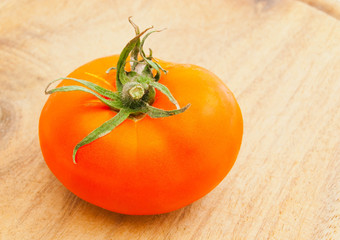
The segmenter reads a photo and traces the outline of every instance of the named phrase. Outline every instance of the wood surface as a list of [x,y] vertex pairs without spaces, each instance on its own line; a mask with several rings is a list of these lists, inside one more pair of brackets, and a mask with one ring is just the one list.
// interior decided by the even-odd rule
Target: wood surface
[[[83,239],[307,239],[340,239],[340,24],[335,16],[308,2],[295,1],[243,0],[239,1],[225,0],[201,1],[182,0],[166,1],[129,1],[1,0],[0,5],[0,240],[25,239]],[[130,216],[113,213],[87,203],[69,192],[54,176],[47,167],[40,151],[38,135],[38,121],[40,112],[47,98],[44,94],[44,88],[51,80],[65,76],[77,67],[93,59],[118,53],[134,34],[127,20],[131,14],[142,29],[152,25],[159,29],[166,27],[166,31],[153,35],[146,44],[152,48],[156,57],[170,61],[195,64],[205,67],[219,76],[234,93],[240,104],[244,119],[244,138],[239,156],[231,172],[216,189],[200,200],[182,209],[166,214],[151,216]]]
[[324,12],[333,17],[339,20],[340,20],[340,0],[299,0],[303,2],[304,2],[317,9]]

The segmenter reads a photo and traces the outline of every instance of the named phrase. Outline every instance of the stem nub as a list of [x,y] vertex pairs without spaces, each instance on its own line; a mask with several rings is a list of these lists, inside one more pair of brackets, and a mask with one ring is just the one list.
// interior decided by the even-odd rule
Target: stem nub
[[140,99],[144,96],[145,92],[145,91],[141,84],[139,84],[134,86],[128,91],[128,92],[131,98],[135,100],[139,100]]
[[135,109],[141,106],[142,102],[143,102],[142,98],[143,98],[146,92],[142,84],[139,83],[134,81],[132,81],[123,85],[123,87],[121,95],[124,105],[130,108]]

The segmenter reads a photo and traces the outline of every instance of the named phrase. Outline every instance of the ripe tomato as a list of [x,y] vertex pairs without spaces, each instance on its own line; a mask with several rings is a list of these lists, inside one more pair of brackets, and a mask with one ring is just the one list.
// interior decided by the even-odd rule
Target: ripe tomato
[[[180,105],[190,103],[191,107],[183,113],[169,117],[156,119],[146,116],[137,120],[127,119],[108,134],[80,148],[77,154],[77,164],[72,163],[72,154],[75,146],[92,131],[118,113],[90,94],[79,91],[69,92],[60,92],[50,95],[41,113],[39,125],[40,144],[44,158],[49,168],[65,187],[84,200],[108,210],[125,214],[140,215],[166,213],[181,208],[204,196],[220,183],[230,170],[236,159],[242,141],[243,123],[240,108],[232,93],[217,76],[199,66],[157,61],[168,73],[161,75],[159,82],[167,86]],[[84,65],[72,72],[68,77],[87,80],[109,90],[116,90],[116,72],[104,73],[108,68],[117,63],[119,55],[97,59]],[[156,96],[152,106],[167,109],[173,108],[167,97],[156,90]],[[59,86],[82,85],[68,80],[63,80]]]

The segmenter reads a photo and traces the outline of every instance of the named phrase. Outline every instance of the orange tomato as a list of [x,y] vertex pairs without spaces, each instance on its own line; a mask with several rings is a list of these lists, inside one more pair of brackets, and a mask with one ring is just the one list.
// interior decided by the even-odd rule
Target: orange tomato
[[[169,72],[162,75],[159,82],[167,86],[180,104],[191,103],[191,107],[183,113],[172,117],[153,119],[147,116],[139,120],[126,120],[107,135],[79,149],[76,165],[72,163],[72,152],[76,144],[93,130],[115,115],[114,111],[91,95],[83,92],[59,92],[50,96],[41,113],[39,127],[39,134],[42,153],[49,168],[65,187],[81,198],[91,203],[114,212],[137,215],[154,214],[169,212],[185,206],[204,196],[220,183],[230,170],[235,162],[242,141],[243,123],[240,108],[232,93],[217,76],[199,66],[177,64],[159,61],[160,65]],[[117,63],[118,55],[98,59],[82,66],[71,73],[69,77],[87,80],[110,90],[115,90],[115,70],[106,75],[105,70]],[[171,110],[171,102],[156,90],[156,97],[153,106]],[[65,79],[59,86],[71,85],[71,81]]]

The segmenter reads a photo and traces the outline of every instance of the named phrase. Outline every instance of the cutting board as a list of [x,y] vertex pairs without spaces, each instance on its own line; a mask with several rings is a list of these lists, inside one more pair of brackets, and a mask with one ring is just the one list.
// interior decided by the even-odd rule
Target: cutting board
[[[336,3],[323,5],[323,1],[216,0],[206,1],[175,0],[171,1],[128,1],[2,0],[0,4],[0,240],[25,239],[82,239],[309,239],[340,239],[340,35],[339,10]],[[168,28],[149,39],[146,47],[152,47],[155,57],[173,62],[197,64],[208,69],[220,77],[234,93],[240,104],[244,119],[244,138],[237,161],[228,176],[211,192],[203,198],[184,208],[170,213],[152,216],[128,216],[110,212],[83,201],[70,192],[58,181],[45,164],[39,147],[38,130],[39,115],[45,101],[44,88],[52,80],[66,75],[79,66],[96,58],[119,53],[127,41],[133,37],[134,33],[127,20],[130,15],[142,29],[154,25],[157,29]]]

